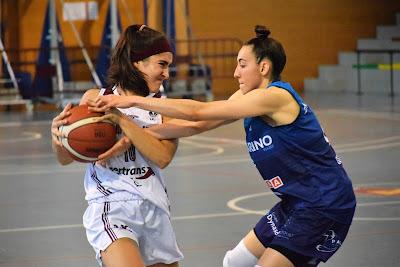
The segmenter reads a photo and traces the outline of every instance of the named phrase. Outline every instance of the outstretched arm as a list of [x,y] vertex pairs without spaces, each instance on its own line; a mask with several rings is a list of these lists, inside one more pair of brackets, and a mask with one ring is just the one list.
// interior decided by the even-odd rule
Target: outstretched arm
[[198,121],[196,122],[178,119],[172,119],[160,125],[156,125],[146,129],[150,134],[159,139],[168,139],[175,138],[186,137],[202,133],[203,132],[219,127],[219,126],[233,122],[234,120],[226,121],[222,120],[218,121]]
[[113,107],[126,107],[135,106],[143,109],[150,110],[160,113],[166,116],[192,121],[209,120],[233,120],[247,117],[266,116],[273,118],[274,114],[278,112],[288,113],[292,112],[293,107],[286,108],[289,105],[297,105],[292,96],[284,89],[274,87],[267,90],[265,88],[255,89],[237,98],[228,100],[208,102],[207,103],[185,99],[165,99],[147,98],[136,96],[131,96],[124,98],[110,95],[97,97],[95,101],[90,104],[94,106],[93,110],[98,111],[103,111]]
[[[218,127],[233,122],[237,120],[218,120],[198,121],[197,122],[179,119],[172,119],[168,118],[163,124],[153,126],[145,130],[154,136],[159,139],[168,139],[175,138],[186,137],[198,134]],[[241,91],[239,90],[230,96],[229,100],[237,99],[243,95]]]

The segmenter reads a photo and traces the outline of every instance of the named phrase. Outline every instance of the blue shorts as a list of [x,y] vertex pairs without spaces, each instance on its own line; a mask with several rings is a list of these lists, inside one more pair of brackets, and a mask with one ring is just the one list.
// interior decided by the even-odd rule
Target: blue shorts
[[295,208],[285,206],[283,202],[279,202],[265,215],[259,220],[254,229],[256,236],[265,247],[277,247],[286,249],[305,256],[325,262],[336,252],[343,242],[349,230],[350,224],[342,224],[330,219],[311,209],[307,208]]

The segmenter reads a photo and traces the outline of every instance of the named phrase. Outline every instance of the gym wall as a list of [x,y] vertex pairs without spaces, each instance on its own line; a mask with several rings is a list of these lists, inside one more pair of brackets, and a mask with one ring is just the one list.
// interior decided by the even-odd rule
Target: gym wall
[[[268,26],[271,30],[273,37],[281,41],[287,52],[287,66],[281,78],[292,83],[297,89],[302,90],[304,77],[317,77],[317,69],[319,64],[336,64],[338,51],[353,51],[356,47],[357,39],[374,37],[376,25],[395,24],[395,12],[400,12],[400,0],[294,0],[282,1],[260,0],[189,0],[189,11],[193,35],[197,38],[211,38],[234,37],[244,41],[254,36],[254,25],[259,24]],[[47,0],[16,0],[14,1],[3,1],[2,14],[5,30],[4,36],[6,47],[16,49],[39,48]],[[75,24],[86,46],[97,46],[100,42],[108,4],[108,0],[98,0],[99,8],[99,19],[95,21],[76,21]],[[220,97],[227,96],[238,88],[236,81],[232,78],[213,79],[213,94]],[[56,1],[58,18],[66,47],[73,46],[79,46],[68,23],[63,21],[60,1]],[[136,23],[143,23],[143,0],[126,1],[130,12]],[[72,79],[90,78],[90,73],[85,66],[71,70]],[[127,26],[129,22],[127,15],[120,4],[119,11],[123,27]],[[15,61],[36,61],[35,55],[23,59],[12,53],[11,63]],[[24,71],[34,72],[34,65],[24,66]]]

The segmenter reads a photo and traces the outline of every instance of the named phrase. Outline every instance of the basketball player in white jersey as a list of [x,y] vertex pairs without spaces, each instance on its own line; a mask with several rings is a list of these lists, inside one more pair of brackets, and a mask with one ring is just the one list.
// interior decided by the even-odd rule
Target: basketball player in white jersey
[[[172,159],[177,149],[177,140],[158,140],[141,129],[163,123],[163,118],[160,114],[133,107],[124,109],[112,109],[112,120],[119,125],[118,135],[120,140],[115,147],[129,147],[124,153],[112,157],[101,163],[89,163],[86,170],[85,183],[86,199],[89,205],[83,217],[83,221],[88,240],[96,252],[96,257],[100,265],[108,267],[140,267],[144,266],[159,267],[169,266],[176,267],[183,256],[178,247],[170,218],[168,196],[162,171]],[[135,95],[150,97],[157,97],[161,95],[159,91],[163,81],[169,77],[169,67],[173,58],[171,47],[163,34],[143,25],[131,25],[122,34],[114,50],[108,75],[109,89],[90,89],[81,98],[81,104],[86,104],[88,100],[95,99],[98,95],[111,94],[124,96]],[[63,165],[70,164],[73,160],[58,140],[61,136],[58,127],[65,124],[70,112],[70,103],[52,122],[52,146],[59,162]]]

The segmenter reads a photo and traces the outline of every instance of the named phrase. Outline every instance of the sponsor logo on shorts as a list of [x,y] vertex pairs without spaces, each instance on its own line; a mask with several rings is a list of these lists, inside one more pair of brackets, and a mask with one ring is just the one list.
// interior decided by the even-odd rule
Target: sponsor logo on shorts
[[342,162],[339,156],[336,156],[335,158],[338,164],[341,165],[342,163]]
[[283,181],[282,180],[279,176],[277,176],[269,180],[266,180],[266,182],[269,188],[274,189],[276,189],[284,185]]
[[129,226],[125,225],[118,225],[114,224],[114,226],[113,224],[114,228],[127,230],[128,231],[134,233],[135,233]]
[[304,112],[304,114],[307,114],[308,112],[308,106],[304,103],[302,103],[303,108]]
[[325,237],[323,243],[316,246],[316,248],[318,251],[327,253],[334,252],[342,245],[342,241],[339,240],[338,237],[333,230],[329,230],[329,231],[322,235]]
[[149,119],[153,121],[154,121],[158,114],[158,113],[151,111],[149,111]]
[[276,226],[275,221],[276,219],[274,215],[272,214],[268,214],[267,217],[268,222],[267,220],[267,222],[270,226],[275,236],[279,235],[279,231],[277,227]]

